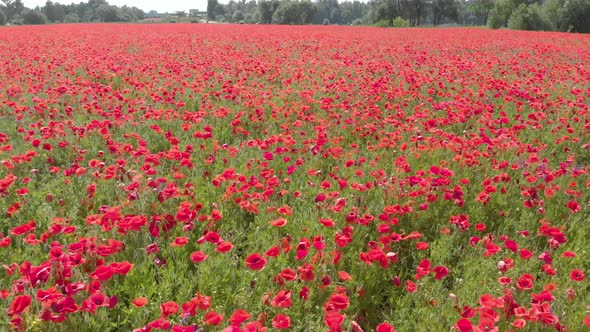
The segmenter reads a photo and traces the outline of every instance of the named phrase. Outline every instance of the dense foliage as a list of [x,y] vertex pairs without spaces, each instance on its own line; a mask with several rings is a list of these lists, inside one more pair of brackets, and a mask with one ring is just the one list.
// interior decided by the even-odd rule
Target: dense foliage
[[[588,32],[590,28],[590,0],[550,0],[543,2],[535,0],[402,0],[372,0],[365,3],[359,1],[349,2],[339,2],[335,0],[299,1],[293,0],[231,1],[224,5],[215,0],[208,0],[208,20],[236,23],[241,22],[247,23],[306,24],[343,24],[387,26],[395,27],[394,20],[398,17],[408,22],[409,26],[434,25],[457,23],[463,25],[487,25],[494,29],[508,27],[509,18],[514,14],[510,28],[522,30],[531,30]],[[314,12],[313,17],[308,20],[309,12]],[[285,16],[285,9],[290,13]],[[233,14],[239,11],[239,15]]]
[[2,25],[6,24],[7,19],[6,15],[5,15],[3,10],[0,7],[0,25]]
[[47,23],[47,19],[45,15],[41,12],[36,10],[29,10],[27,9],[23,11],[22,16],[23,24],[32,25],[38,25]]
[[579,32],[586,33],[590,32],[590,0],[556,0],[540,1],[506,0],[496,0],[493,9],[491,9],[488,24],[491,28],[497,29],[506,26],[512,29],[523,30],[559,31],[570,32]]
[[552,23],[543,11],[542,7],[540,5],[536,4],[529,5],[521,4],[510,16],[507,23],[510,29],[519,30],[544,31],[551,31],[555,29]]
[[590,35],[463,29],[386,29],[362,27],[169,24],[161,25],[81,24],[38,27],[4,27],[0,36],[0,254],[0,330],[47,331],[261,331],[287,329],[294,331],[566,331],[581,331],[590,326],[589,256],[590,176]]
[[[21,0],[1,0],[0,10],[4,11],[8,23],[19,25],[20,24],[40,24],[48,22],[64,22],[68,23],[83,22],[128,22],[142,20],[144,17],[144,12],[136,7],[129,7],[125,6],[119,7],[111,5],[105,0],[91,0],[74,4],[64,5],[57,2],[47,1],[44,6],[35,8],[31,10],[25,8]],[[28,23],[30,22],[43,22],[41,23]]]

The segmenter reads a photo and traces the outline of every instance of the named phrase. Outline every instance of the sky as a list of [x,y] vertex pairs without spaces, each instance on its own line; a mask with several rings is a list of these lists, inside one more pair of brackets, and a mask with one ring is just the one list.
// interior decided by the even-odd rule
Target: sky
[[[121,6],[126,5],[130,7],[136,7],[146,11],[155,10],[158,12],[172,12],[182,10],[187,11],[190,9],[206,10],[207,4],[207,0],[168,0],[164,1],[160,0],[107,0],[108,3],[112,5]],[[47,0],[21,0],[27,8],[33,8],[37,6],[43,6]],[[87,0],[52,0],[53,2],[57,2],[64,4],[87,2]],[[224,3],[224,0],[219,2]]]

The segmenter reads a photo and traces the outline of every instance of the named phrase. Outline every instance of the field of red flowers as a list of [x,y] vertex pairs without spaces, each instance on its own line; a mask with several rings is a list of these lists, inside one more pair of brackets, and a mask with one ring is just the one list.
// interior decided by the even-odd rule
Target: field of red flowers
[[45,331],[321,331],[582,331],[590,326],[590,92],[590,35],[463,29],[403,29],[205,25],[104,25],[5,27],[0,32],[0,330]]

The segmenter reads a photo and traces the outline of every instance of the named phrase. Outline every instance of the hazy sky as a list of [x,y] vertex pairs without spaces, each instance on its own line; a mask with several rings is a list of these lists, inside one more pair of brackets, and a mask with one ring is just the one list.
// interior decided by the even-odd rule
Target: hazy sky
[[[193,9],[206,10],[207,4],[207,0],[168,0],[164,1],[160,0],[107,0],[108,4],[120,6],[125,5],[132,7],[134,6],[146,11],[155,10],[159,12],[173,12],[173,11]],[[25,6],[29,8],[33,8],[37,6],[43,6],[47,0],[22,0]],[[62,4],[66,4],[83,2],[87,2],[87,0],[51,0],[54,2],[58,2]],[[225,1],[220,1],[221,3],[225,3]]]

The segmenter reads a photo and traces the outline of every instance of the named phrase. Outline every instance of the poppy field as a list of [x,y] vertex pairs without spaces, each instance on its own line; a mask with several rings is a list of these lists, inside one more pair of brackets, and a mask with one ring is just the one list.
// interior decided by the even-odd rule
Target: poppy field
[[584,331],[590,327],[590,35],[475,29],[384,29],[363,27],[211,25],[96,25],[1,28],[0,42],[0,330],[39,331],[380,331]]

